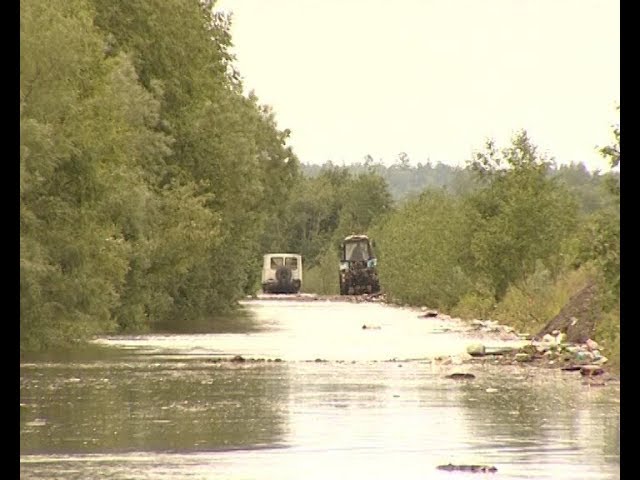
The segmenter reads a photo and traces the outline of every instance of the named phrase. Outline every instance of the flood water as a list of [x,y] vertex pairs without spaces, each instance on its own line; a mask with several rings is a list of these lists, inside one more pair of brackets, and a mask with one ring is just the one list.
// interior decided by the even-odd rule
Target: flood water
[[[536,369],[526,365],[507,366],[445,364],[439,358],[464,354],[467,344],[476,341],[460,322],[445,318],[420,318],[415,311],[376,304],[318,301],[256,300],[244,302],[249,314],[218,333],[173,333],[99,339],[93,349],[63,356],[24,360],[20,368],[20,478],[55,479],[431,479],[493,478],[506,479],[615,479],[620,477],[620,383],[598,387],[583,385],[578,373]],[[438,464],[495,465],[498,473],[466,473],[437,470]],[[444,377],[453,372],[473,372],[474,380],[456,381]],[[246,359],[243,363],[227,361],[238,354]]]

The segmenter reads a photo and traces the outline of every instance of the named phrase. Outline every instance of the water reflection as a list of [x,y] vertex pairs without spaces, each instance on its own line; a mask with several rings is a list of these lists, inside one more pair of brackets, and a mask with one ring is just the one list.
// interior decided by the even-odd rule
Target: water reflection
[[177,362],[137,362],[127,363],[62,364],[26,365],[21,368],[21,432],[20,445],[22,454],[37,453],[152,451],[192,451],[226,448],[242,448],[277,444],[282,439],[287,412],[288,380],[287,365],[234,365],[199,361]]
[[199,317],[192,319],[183,319],[177,321],[162,323],[155,323],[153,326],[153,332],[161,334],[198,334],[221,333],[247,333],[260,331],[266,328],[262,324],[256,321],[255,316],[250,309],[242,308],[223,316],[205,317]]
[[[466,411],[465,417],[471,436],[476,439],[476,449],[484,451],[497,462],[501,462],[516,470],[522,470],[523,466],[538,478],[543,476],[544,464],[563,465],[569,458],[575,465],[571,472],[560,478],[595,478],[607,471],[614,479],[619,473],[619,439],[614,430],[620,419],[618,386],[614,385],[604,389],[582,385],[576,374],[549,369],[544,375],[532,375],[527,366],[517,366],[509,368],[487,367],[478,371],[476,381],[460,385],[461,396],[460,400]],[[602,467],[603,460],[613,466]]]

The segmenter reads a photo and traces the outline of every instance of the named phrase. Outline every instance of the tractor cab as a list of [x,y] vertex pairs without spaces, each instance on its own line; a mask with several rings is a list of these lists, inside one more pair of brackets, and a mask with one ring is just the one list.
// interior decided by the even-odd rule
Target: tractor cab
[[368,236],[363,234],[357,235],[346,236],[341,245],[341,254],[339,271],[340,291],[340,295],[348,295],[366,293],[376,293],[380,291],[377,269],[377,261],[373,249],[373,245]]

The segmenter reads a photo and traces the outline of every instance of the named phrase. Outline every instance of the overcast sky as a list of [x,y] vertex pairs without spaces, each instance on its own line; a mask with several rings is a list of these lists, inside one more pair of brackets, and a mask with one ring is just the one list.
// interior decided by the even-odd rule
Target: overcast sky
[[536,145],[559,163],[583,162],[591,169],[609,169],[594,147],[612,143],[611,125],[619,120],[615,108],[620,99],[619,0],[218,0],[218,8],[233,12],[233,50],[246,90],[255,90],[260,102],[273,106],[279,128],[292,130],[290,144],[303,163],[359,163],[367,153],[389,165],[396,161],[399,152],[407,152],[413,164],[427,161],[461,165],[491,137],[504,147],[517,129],[525,128]]

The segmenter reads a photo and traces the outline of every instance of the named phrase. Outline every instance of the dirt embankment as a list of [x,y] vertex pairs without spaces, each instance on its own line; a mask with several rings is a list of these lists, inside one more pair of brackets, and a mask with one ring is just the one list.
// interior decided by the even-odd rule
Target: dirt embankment
[[595,304],[597,291],[595,284],[591,283],[584,288],[571,298],[558,314],[533,338],[540,340],[546,335],[555,332],[563,332],[566,336],[566,341],[571,343],[582,344],[593,338],[596,324],[597,312]]
[[[505,365],[523,364],[543,368],[559,369],[571,372],[580,372],[584,382],[590,385],[603,385],[609,381],[619,381],[618,375],[607,368],[608,361],[601,348],[593,339],[598,311],[596,303],[597,299],[597,292],[595,284],[591,283],[574,295],[554,318],[550,321],[521,348],[490,348],[479,342],[470,346],[468,352],[472,356],[471,363],[489,363]],[[525,339],[524,334],[518,334],[509,327],[499,325],[495,322],[474,320],[470,323],[482,331],[518,336]]]

